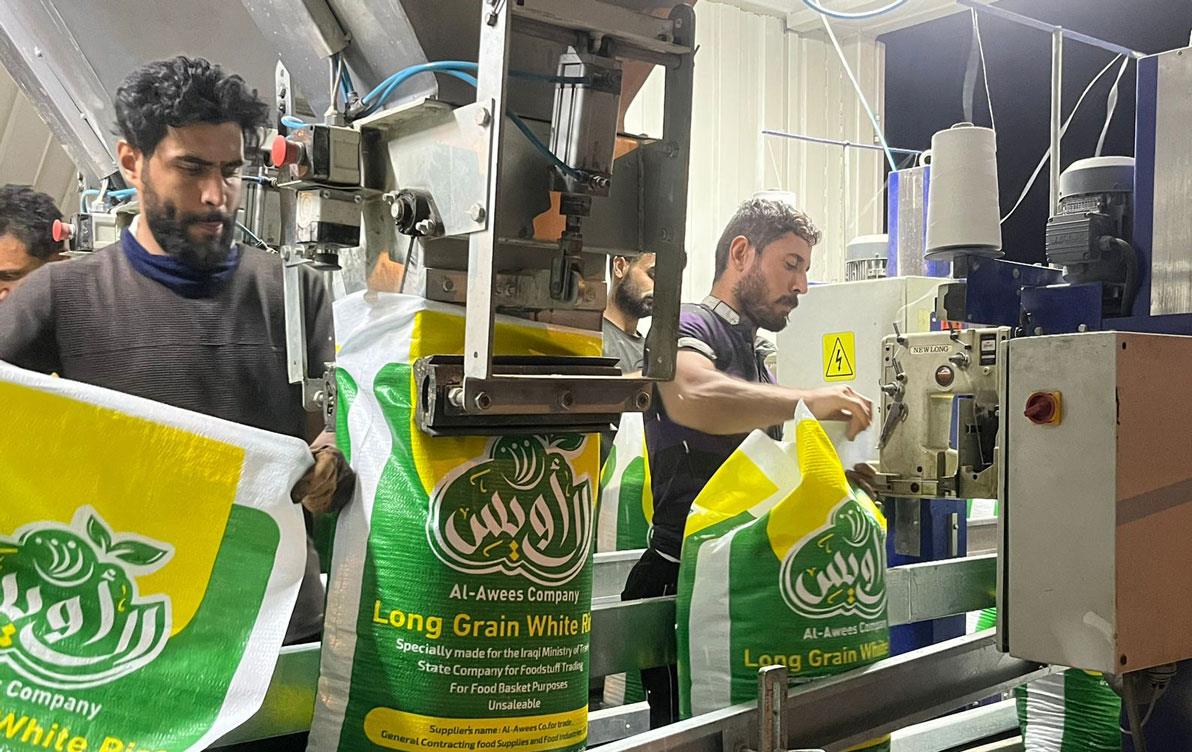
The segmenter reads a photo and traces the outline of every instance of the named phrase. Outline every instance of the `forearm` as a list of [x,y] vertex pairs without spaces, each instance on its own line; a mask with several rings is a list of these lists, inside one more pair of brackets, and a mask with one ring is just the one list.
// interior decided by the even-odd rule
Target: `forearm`
[[712,370],[706,371],[659,387],[668,416],[680,425],[712,435],[734,435],[781,424],[792,418],[803,392],[782,386],[749,382]]

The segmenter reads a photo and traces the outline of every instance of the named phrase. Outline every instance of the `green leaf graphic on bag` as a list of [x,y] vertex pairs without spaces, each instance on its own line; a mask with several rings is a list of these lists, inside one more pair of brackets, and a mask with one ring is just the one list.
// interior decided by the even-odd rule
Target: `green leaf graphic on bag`
[[113,535],[92,507],[78,508],[71,528],[46,521],[21,527],[10,540],[0,535],[0,660],[28,680],[63,689],[78,689],[102,684],[136,671],[154,659],[164,646],[170,630],[170,600],[164,596],[141,598],[136,587],[136,575],[156,570],[173,552],[169,545],[123,536],[113,546]]
[[261,705],[289,621],[306,561],[302,512],[290,499],[290,490],[312,461],[306,443],[96,387],[26,372],[0,363],[0,400],[22,436],[0,450],[0,751],[175,752],[204,749],[249,718]]

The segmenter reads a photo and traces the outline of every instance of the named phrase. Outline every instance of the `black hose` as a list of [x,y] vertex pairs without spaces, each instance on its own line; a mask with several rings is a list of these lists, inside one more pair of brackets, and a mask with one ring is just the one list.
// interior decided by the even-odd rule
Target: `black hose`
[[1140,285],[1140,267],[1136,249],[1129,243],[1123,239],[1111,236],[1104,236],[1099,239],[1099,245],[1102,251],[1108,251],[1110,247],[1115,248],[1119,253],[1126,268],[1126,272],[1121,301],[1121,317],[1127,317],[1132,315],[1132,310]]

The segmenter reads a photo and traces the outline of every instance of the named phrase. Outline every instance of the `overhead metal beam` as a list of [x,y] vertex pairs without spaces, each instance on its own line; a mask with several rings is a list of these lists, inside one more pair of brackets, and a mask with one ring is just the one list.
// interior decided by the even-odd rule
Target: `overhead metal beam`
[[954,0],[961,6],[974,9],[983,14],[997,17],[1027,27],[1050,33],[1058,33],[1069,39],[1111,52],[1137,59],[1144,58],[1147,54],[1115,43],[1048,23],[989,4],[980,0]]
[[[49,3],[5,3],[4,12],[0,13],[0,63],[9,73],[79,169],[98,180],[117,172],[115,156],[104,134],[115,118],[110,116],[111,104],[102,84],[68,28]],[[106,115],[110,121],[98,120]]]

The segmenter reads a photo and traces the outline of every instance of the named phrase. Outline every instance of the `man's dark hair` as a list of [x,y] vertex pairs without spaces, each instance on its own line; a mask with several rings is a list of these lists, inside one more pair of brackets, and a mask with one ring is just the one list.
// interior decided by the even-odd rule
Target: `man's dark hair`
[[641,257],[640,255],[635,256],[627,255],[610,255],[608,261],[608,272],[611,280],[613,274],[615,261],[619,258],[625,259],[628,263],[631,266],[637,262]]
[[807,215],[785,202],[771,199],[751,198],[740,205],[726,226],[717,244],[715,259],[715,280],[720,279],[727,267],[730,247],[734,238],[741,235],[747,238],[759,254],[772,242],[791,232],[813,246],[821,240],[821,234]]
[[24,245],[31,256],[44,260],[61,250],[61,244],[54,241],[52,235],[52,227],[55,220],[63,219],[52,198],[27,186],[9,184],[0,189],[0,236],[11,233]]
[[149,157],[164,138],[168,127],[179,127],[200,123],[216,123],[233,122],[239,125],[244,135],[246,148],[252,148],[257,142],[257,128],[266,124],[269,109],[238,75],[225,75],[221,68],[204,59],[179,56],[171,59],[149,63],[134,71],[125,79],[116,93],[115,108],[120,135],[131,145]]

